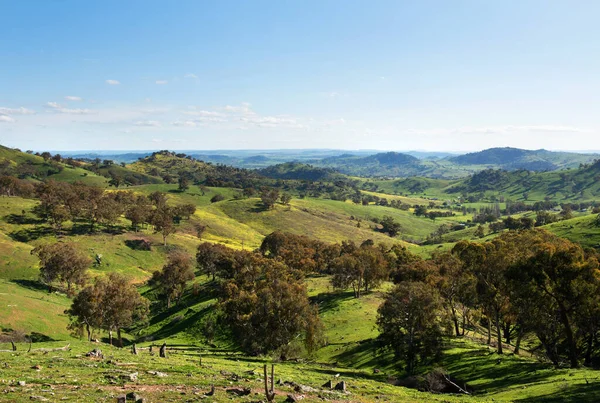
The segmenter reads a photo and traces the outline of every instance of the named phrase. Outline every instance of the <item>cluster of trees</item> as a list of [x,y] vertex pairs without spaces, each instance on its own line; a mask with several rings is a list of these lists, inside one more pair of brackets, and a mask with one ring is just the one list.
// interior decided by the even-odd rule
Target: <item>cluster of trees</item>
[[135,324],[140,325],[147,317],[149,310],[149,301],[140,295],[136,288],[129,281],[126,277],[114,272],[105,277],[99,277],[91,284],[82,289],[74,299],[71,308],[66,311],[70,318],[69,328],[76,334],[81,335],[86,331],[88,340],[92,340],[93,330],[101,329],[109,332],[109,343],[113,344],[113,331],[117,332],[119,346],[123,346],[121,331]]
[[305,239],[280,233],[269,235],[258,252],[237,251],[218,244],[204,243],[199,245],[196,256],[197,263],[201,270],[219,280],[219,308],[222,312],[223,322],[244,352],[255,355],[278,351],[283,358],[287,357],[295,341],[302,340],[309,353],[322,343],[322,328],[316,307],[310,304],[303,279],[306,273],[315,269],[317,265],[309,255],[306,260],[299,258],[301,251],[310,253],[314,250],[304,243]]
[[11,176],[4,175],[0,177],[0,195],[9,197],[14,196],[18,196],[28,198],[33,196],[35,191],[34,186],[30,182]]
[[486,317],[488,328],[488,342],[492,337],[492,327],[494,327],[498,353],[503,353],[503,340],[509,343],[516,332],[515,352],[518,353],[521,340],[526,333],[532,333],[537,337],[547,358],[557,366],[566,360],[572,367],[577,367],[583,358],[585,364],[590,364],[597,347],[596,341],[600,327],[600,279],[598,269],[598,255],[593,251],[584,251],[580,246],[541,230],[507,232],[490,242],[482,244],[461,241],[454,247],[453,254],[461,260],[461,276],[475,279],[475,300],[470,295],[466,300],[458,299],[461,303],[480,309]]
[[188,219],[195,211],[195,205],[187,204],[172,206],[168,206],[166,196],[160,192],[154,192],[148,196],[138,195],[130,191],[123,191],[109,192],[97,187],[89,186],[79,182],[71,183],[50,181],[36,184],[35,192],[40,201],[40,205],[35,208],[35,213],[44,221],[50,223],[56,232],[61,231],[65,222],[70,221],[79,221],[86,222],[89,226],[89,230],[93,231],[96,225],[114,226],[122,215],[131,221],[133,230],[137,231],[140,226],[148,224],[153,225],[155,230],[161,233],[165,246],[167,237],[176,230],[175,225],[184,219]]
[[120,346],[122,346],[121,330],[145,319],[148,313],[149,302],[139,294],[135,287],[130,284],[128,279],[116,273],[111,273],[105,277],[98,277],[90,284],[88,269],[91,264],[91,259],[79,250],[75,244],[70,242],[59,242],[51,244],[45,244],[37,247],[31,251],[40,259],[40,280],[48,286],[49,292],[53,290],[53,286],[58,284],[66,287],[67,295],[75,296],[78,286],[79,290],[73,301],[71,308],[66,311],[70,318],[69,328],[76,334],[81,335],[86,331],[88,340],[91,340],[93,329],[101,329],[109,332],[109,340],[112,345],[112,332],[116,330]]
[[519,355],[522,340],[529,335],[536,338],[540,346],[529,350],[544,357],[557,366],[566,363],[574,368],[581,364],[588,365],[599,359],[600,313],[600,274],[597,251],[583,250],[580,246],[541,230],[508,231],[491,241],[485,243],[459,242],[450,253],[439,254],[426,261],[411,261],[396,268],[391,277],[397,285],[386,297],[379,310],[377,322],[381,333],[378,340],[379,348],[390,349],[409,374],[419,365],[433,362],[441,351],[441,338],[443,334],[464,335],[465,330],[478,322],[487,328],[488,344],[495,346],[499,354],[503,353],[506,345],[514,344],[514,353]]

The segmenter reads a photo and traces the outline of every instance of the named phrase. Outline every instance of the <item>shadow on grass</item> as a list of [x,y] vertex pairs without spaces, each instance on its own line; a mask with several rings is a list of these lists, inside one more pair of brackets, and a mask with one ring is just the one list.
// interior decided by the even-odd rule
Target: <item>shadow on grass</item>
[[516,402],[525,403],[541,402],[548,403],[571,403],[596,402],[600,401],[600,382],[592,382],[594,383],[571,385],[565,383],[565,386],[560,391],[545,395],[513,400]]
[[38,280],[16,279],[10,281],[22,287],[32,290],[37,291],[42,291],[48,293],[48,286],[45,285]]
[[367,339],[355,344],[354,346],[346,349],[342,352],[333,356],[337,360],[338,364],[358,369],[373,369],[383,367],[388,367],[390,364],[384,355],[378,353],[376,347],[376,339]]
[[25,215],[19,214],[10,214],[6,216],[5,215],[4,219],[7,223],[11,224],[24,225],[33,225],[42,224],[44,221],[40,219],[33,217]]
[[319,306],[319,312],[324,313],[329,311],[336,310],[343,301],[354,299],[354,293],[351,291],[344,291],[346,292],[326,293],[321,293],[316,296],[310,298],[311,303],[315,304]]
[[550,366],[539,363],[517,359],[508,355],[500,356],[483,349],[478,349],[445,355],[443,359],[443,367],[454,377],[471,384],[477,380],[476,393],[492,393],[529,384],[542,382],[553,376]]
[[23,229],[9,233],[9,235],[13,240],[26,243],[33,240],[36,240],[42,237],[52,235],[55,233],[50,227],[44,227],[41,226],[28,229]]
[[195,324],[199,322],[202,318],[215,309],[215,307],[211,305],[204,308],[198,311],[193,314],[188,316],[181,320],[174,322],[173,321],[167,324],[157,331],[152,335],[156,339],[165,339],[169,337],[185,331],[189,329],[194,327]]

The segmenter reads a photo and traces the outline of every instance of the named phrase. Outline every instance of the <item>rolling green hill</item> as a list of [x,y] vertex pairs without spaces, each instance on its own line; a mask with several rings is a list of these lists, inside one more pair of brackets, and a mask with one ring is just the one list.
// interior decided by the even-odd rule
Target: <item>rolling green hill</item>
[[315,167],[307,164],[289,162],[287,163],[274,165],[258,170],[260,174],[266,177],[277,179],[308,180],[311,181],[329,181],[346,178],[345,176],[332,169]]
[[563,152],[554,152],[541,149],[539,150],[528,150],[506,147],[504,148],[494,148],[449,158],[450,161],[462,165],[480,165],[489,166],[498,169],[514,170],[519,169],[523,169],[533,171],[552,171],[567,168],[577,168],[581,164],[590,163],[600,155]]
[[[127,188],[137,194],[165,193],[168,205],[194,204],[196,213],[176,226],[177,232],[169,236],[167,247],[162,245],[162,237],[147,226],[135,233],[123,216],[110,228],[100,227],[93,233],[77,231],[77,223],[67,222],[58,237],[32,213],[39,201],[17,197],[0,197],[0,326],[29,334],[36,332],[57,341],[33,345],[59,347],[72,342],[73,352],[26,353],[27,345],[18,342],[18,353],[3,353],[5,379],[25,380],[27,387],[8,392],[10,401],[29,401],[31,396],[46,396],[46,384],[52,383],[50,399],[80,399],[75,387],[94,384],[84,392],[88,400],[101,400],[111,393],[136,390],[155,401],[181,401],[182,396],[197,399],[214,384],[216,389],[212,402],[232,401],[225,389],[234,386],[250,386],[253,393],[262,393],[259,369],[273,357],[247,357],[239,354],[226,333],[207,343],[201,331],[217,302],[216,284],[199,272],[192,286],[188,286],[180,302],[168,309],[162,306],[156,290],[144,282],[165,264],[169,251],[177,249],[193,254],[201,241],[220,243],[236,249],[258,249],[264,237],[277,229],[334,244],[349,239],[359,243],[367,239],[389,245],[396,242],[423,256],[449,248],[459,239],[486,240],[497,235],[475,238],[475,226],[447,234],[442,244],[420,246],[406,241],[422,241],[442,225],[472,219],[472,214],[432,219],[415,216],[411,210],[318,197],[293,197],[288,206],[277,202],[272,209],[265,209],[259,197],[240,197],[240,188],[190,185],[185,191],[178,190],[178,184],[150,183]],[[306,360],[277,362],[276,376],[315,388],[305,393],[306,402],[323,401],[375,402],[382,401],[475,401],[594,401],[600,398],[596,373],[590,369],[554,369],[531,356],[497,355],[480,342],[484,330],[474,326],[464,338],[445,338],[444,353],[439,362],[461,384],[468,384],[474,396],[438,395],[392,385],[399,371],[391,354],[379,352],[375,346],[377,309],[392,284],[384,283],[382,287],[356,300],[350,292],[332,290],[329,275],[311,275],[305,280],[310,300],[318,306],[328,344]],[[66,328],[68,320],[64,312],[72,300],[58,293],[49,294],[38,282],[38,261],[30,252],[36,245],[70,239],[89,257],[102,256],[101,263],[89,269],[91,278],[117,271],[127,276],[153,302],[150,320],[131,328],[125,338],[143,347],[164,342],[173,347],[166,361],[144,350],[137,357],[122,349],[75,340]],[[556,173],[491,172],[463,181],[417,178],[383,181],[357,180],[363,194],[398,201],[406,205],[426,205],[433,210],[441,210],[444,199],[459,197],[465,188],[472,192],[517,194],[528,186],[533,201],[553,191],[552,180],[568,181],[570,185],[583,187],[584,195],[594,196],[597,189],[598,164]],[[160,173],[142,179],[193,172],[199,178],[227,178],[227,173],[241,174],[238,178],[259,178],[252,173],[219,167],[170,154],[160,153],[116,171],[123,175],[133,171],[148,175],[154,168]],[[594,215],[583,213],[575,218],[548,225],[548,230],[595,248],[600,242]],[[392,238],[379,231],[379,223],[387,215],[402,226],[399,236]],[[138,372],[138,383],[112,384],[111,376],[120,371]],[[328,379],[347,381],[349,395],[322,389]],[[87,351],[101,346],[111,363],[83,357]],[[293,164],[277,169],[302,175],[322,172]],[[18,165],[20,157],[27,161],[29,154],[8,151],[9,165]],[[287,393],[293,393],[292,386],[276,385],[278,403],[284,400]],[[134,245],[141,240],[151,243],[151,251],[137,249]],[[207,227],[200,240],[195,229],[198,223]],[[106,178],[85,171],[86,177],[101,179],[106,187]],[[156,370],[169,374],[162,379],[147,372]],[[210,202],[217,193],[225,197],[222,201]],[[563,198],[567,194],[557,191],[554,197]],[[482,201],[465,206],[488,205]],[[263,398],[252,394],[245,400]],[[30,368],[41,364],[39,372]],[[44,164],[33,156],[35,164]],[[433,368],[426,365],[423,374]],[[235,378],[229,372],[244,375]]]

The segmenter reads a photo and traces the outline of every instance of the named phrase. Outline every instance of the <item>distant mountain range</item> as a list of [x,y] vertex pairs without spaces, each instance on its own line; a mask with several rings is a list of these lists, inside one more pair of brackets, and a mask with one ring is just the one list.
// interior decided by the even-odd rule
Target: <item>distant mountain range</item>
[[523,169],[534,171],[551,171],[566,168],[575,168],[582,164],[588,163],[600,157],[598,154],[585,154],[569,152],[553,152],[542,149],[538,150],[528,150],[506,147],[504,148],[494,148],[449,158],[450,161],[463,165],[491,165],[495,167],[508,170]]
[[[485,169],[501,169],[509,171],[522,169],[539,172],[575,168],[600,158],[600,154],[567,152],[559,152],[544,150],[527,150],[507,147],[505,148],[492,148],[477,152],[460,155],[444,152],[411,151],[405,152],[380,152],[373,150],[344,151],[344,150],[223,150],[187,151],[184,153],[202,161],[251,169],[261,169],[290,162],[308,164],[316,168],[326,168],[335,170],[347,175],[371,177],[405,177],[420,176],[433,178],[454,179],[465,177]],[[123,152],[112,154],[108,152],[68,152],[63,155],[92,160],[96,158],[113,160],[117,162],[131,163],[149,156],[151,152]],[[329,176],[330,172],[321,172],[317,175]],[[276,175],[282,175],[281,167]]]

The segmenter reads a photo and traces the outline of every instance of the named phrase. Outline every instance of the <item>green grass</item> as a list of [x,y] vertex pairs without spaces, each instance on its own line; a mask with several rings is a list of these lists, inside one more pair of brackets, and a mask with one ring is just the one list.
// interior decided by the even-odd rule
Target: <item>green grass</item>
[[597,214],[590,214],[550,224],[543,227],[549,231],[561,237],[565,237],[574,242],[579,243],[584,246],[597,248],[600,247],[600,228],[596,224]]
[[56,340],[65,340],[70,339],[69,333],[66,328],[68,319],[64,312],[72,304],[66,296],[54,293],[50,294],[45,290],[40,290],[35,282],[24,280],[7,281],[0,278],[0,323],[3,327],[28,332],[37,332]]

